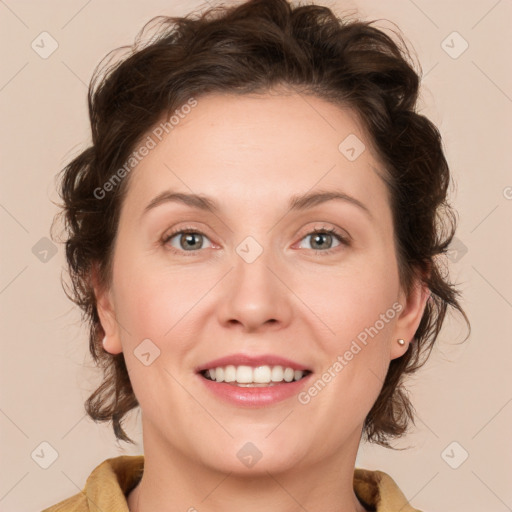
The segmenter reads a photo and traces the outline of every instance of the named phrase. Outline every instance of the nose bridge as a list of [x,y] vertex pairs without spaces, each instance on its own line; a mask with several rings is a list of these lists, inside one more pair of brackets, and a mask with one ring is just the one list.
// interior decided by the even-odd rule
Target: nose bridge
[[247,329],[253,330],[264,324],[277,323],[284,324],[289,321],[291,311],[290,298],[285,286],[276,276],[276,258],[274,258],[270,247],[265,247],[252,236],[248,236],[236,246],[233,263],[234,267],[230,277],[230,284],[222,299],[223,303],[219,309],[220,318],[223,323],[240,323]]
[[234,267],[235,291],[239,297],[244,296],[249,300],[255,302],[267,296],[267,303],[271,295],[274,295],[276,286],[275,278],[269,268],[272,268],[274,260],[268,240],[260,242],[253,236],[247,236],[235,249],[236,255],[234,261],[235,269]]
[[272,274],[269,269],[272,265],[272,255],[269,248],[256,247],[254,242],[248,241],[244,241],[236,248],[235,267],[235,277],[241,291],[248,288],[252,293],[256,293],[258,287],[269,293],[272,284],[268,282],[269,278]]

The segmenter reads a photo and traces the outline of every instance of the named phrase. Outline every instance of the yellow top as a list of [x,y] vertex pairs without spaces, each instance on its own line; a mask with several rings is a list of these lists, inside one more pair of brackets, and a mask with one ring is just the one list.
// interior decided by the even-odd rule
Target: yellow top
[[[41,512],[129,512],[126,497],[139,482],[143,472],[144,464],[144,455],[130,456],[125,455],[107,459],[95,468],[88,478],[84,489],[79,493],[46,509]],[[380,512],[422,512],[409,505],[404,495],[390,476],[383,472],[355,468],[354,475],[354,492],[369,511]]]

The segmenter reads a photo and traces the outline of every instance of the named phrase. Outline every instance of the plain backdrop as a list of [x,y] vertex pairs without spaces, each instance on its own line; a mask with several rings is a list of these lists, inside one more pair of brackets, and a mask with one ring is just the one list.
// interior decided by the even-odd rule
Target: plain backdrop
[[[90,142],[86,103],[87,85],[95,66],[108,51],[131,42],[144,23],[156,15],[183,15],[206,3],[187,0],[116,1],[112,0],[24,1],[0,0],[0,38],[2,53],[0,82],[2,175],[0,192],[1,254],[0,293],[1,320],[0,469],[0,511],[38,511],[80,491],[91,471],[108,456],[142,454],[140,416],[135,410],[125,424],[129,435],[139,442],[134,446],[116,442],[110,424],[97,425],[87,418],[82,404],[101,379],[88,354],[87,330],[80,325],[80,313],[64,294],[59,281],[64,263],[63,247],[50,242],[49,231],[58,200],[55,178],[60,169]],[[459,213],[459,227],[450,256],[450,273],[463,292],[462,302],[472,322],[472,337],[461,344],[466,331],[460,318],[450,317],[428,364],[407,385],[418,414],[416,427],[395,446],[407,449],[396,451],[362,444],[356,465],[389,473],[415,507],[430,512],[504,512],[512,509],[512,442],[509,435],[512,415],[512,272],[512,187],[511,156],[512,74],[510,64],[512,5],[509,0],[450,1],[440,0],[344,1],[316,2],[352,14],[357,10],[363,19],[381,19],[376,26],[389,30],[395,22],[414,49],[423,69],[421,111],[435,122],[443,135],[446,153],[457,186],[452,191],[452,200]]]

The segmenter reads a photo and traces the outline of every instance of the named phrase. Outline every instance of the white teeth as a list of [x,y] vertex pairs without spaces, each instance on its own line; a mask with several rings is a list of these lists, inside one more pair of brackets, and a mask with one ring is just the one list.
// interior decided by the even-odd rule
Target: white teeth
[[236,382],[241,383],[249,383],[253,382],[253,371],[251,367],[249,366],[238,366],[236,370]]
[[283,367],[281,366],[274,366],[272,369],[271,378],[272,382],[280,382],[283,380],[284,372]]
[[286,368],[284,371],[284,379],[286,382],[290,382],[294,380],[294,370],[291,368]]
[[231,365],[225,367],[224,374],[224,381],[227,382],[233,382],[238,379],[236,379],[237,371],[235,366]]
[[269,366],[262,366],[254,368],[253,373],[253,381],[256,383],[269,383],[271,380],[271,370]]
[[304,371],[277,365],[272,367],[267,365],[255,367],[244,365],[237,366],[231,365],[224,367],[218,367],[210,369],[205,372],[206,377],[217,382],[231,382],[242,385],[263,384],[271,384],[273,383],[299,381],[304,375]]

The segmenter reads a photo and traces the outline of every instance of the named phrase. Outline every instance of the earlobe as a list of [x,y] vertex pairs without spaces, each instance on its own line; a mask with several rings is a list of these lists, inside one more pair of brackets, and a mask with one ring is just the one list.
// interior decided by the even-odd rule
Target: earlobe
[[391,351],[390,358],[394,359],[399,357],[406,353],[414,339],[414,336],[422,319],[426,304],[430,296],[430,291],[426,284],[418,281],[411,291],[408,297],[402,291],[401,298],[403,308],[399,315],[397,322],[396,322],[391,345]]
[[96,307],[102,328],[105,334],[102,343],[104,350],[112,354],[117,354],[122,352],[122,347],[119,334],[119,327],[116,318],[115,309],[111,295],[111,290],[101,285],[98,276],[97,268],[94,266],[91,277],[94,293],[96,300]]
[[122,347],[119,341],[118,337],[110,337],[106,334],[102,341],[102,345],[104,350],[109,353],[114,355],[118,354],[122,352]]

